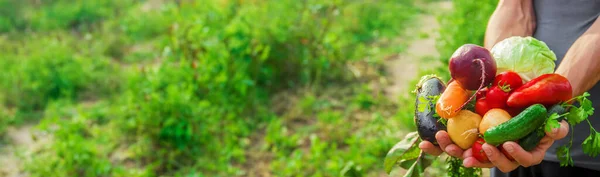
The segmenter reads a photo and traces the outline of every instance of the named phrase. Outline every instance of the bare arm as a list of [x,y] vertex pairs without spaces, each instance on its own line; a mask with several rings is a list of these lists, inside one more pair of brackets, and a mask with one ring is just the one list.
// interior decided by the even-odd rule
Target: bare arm
[[484,48],[490,49],[497,43],[506,38],[513,36],[531,36],[535,29],[535,14],[533,8],[532,0],[500,0],[487,25],[484,43]]
[[569,80],[573,88],[573,95],[580,95],[584,92],[592,88],[600,79],[600,18],[598,18],[590,28],[575,41],[566,54],[563,60],[556,71],[556,73],[563,75]]

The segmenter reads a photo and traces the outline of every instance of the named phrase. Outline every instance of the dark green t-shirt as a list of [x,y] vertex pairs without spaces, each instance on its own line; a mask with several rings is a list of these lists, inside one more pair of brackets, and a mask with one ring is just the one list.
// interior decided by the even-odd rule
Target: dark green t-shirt
[[[557,57],[556,66],[558,66],[571,46],[594,22],[600,15],[600,0],[534,0],[534,9],[536,17],[536,28],[534,37],[546,43],[555,53]],[[600,170],[600,157],[593,158],[584,154],[582,150],[581,143],[586,139],[589,134],[589,129],[587,123],[582,123],[574,127],[574,137],[573,146],[571,152],[574,162],[574,166],[593,169]],[[600,131],[600,85],[598,82],[589,92],[595,109],[595,113],[590,119],[595,129]],[[570,133],[567,137],[556,142],[546,153],[545,160],[558,162],[556,155],[556,148],[569,142]],[[600,73],[587,73],[589,74],[596,75]]]

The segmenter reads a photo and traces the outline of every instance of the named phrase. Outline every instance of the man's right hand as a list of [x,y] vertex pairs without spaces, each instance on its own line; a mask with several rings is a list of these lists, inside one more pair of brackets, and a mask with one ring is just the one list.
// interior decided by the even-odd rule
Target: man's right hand
[[448,155],[459,158],[463,159],[463,154],[466,152],[457,145],[453,143],[448,134],[446,131],[438,131],[436,134],[436,139],[439,145],[440,146],[436,146],[432,144],[432,143],[428,141],[424,141],[419,144],[419,148],[423,150],[426,153],[431,154],[429,155],[439,156],[442,152],[446,152]]

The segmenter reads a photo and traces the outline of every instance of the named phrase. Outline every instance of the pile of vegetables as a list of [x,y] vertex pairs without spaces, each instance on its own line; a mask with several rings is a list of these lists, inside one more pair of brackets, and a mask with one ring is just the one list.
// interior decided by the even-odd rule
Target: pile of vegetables
[[[435,157],[426,154],[417,147],[421,141],[429,141],[437,145],[435,134],[441,130],[446,130],[451,140],[463,150],[472,148],[473,156],[481,162],[489,162],[481,147],[485,143],[499,147],[508,159],[514,160],[501,147],[504,142],[511,141],[518,142],[523,149],[529,151],[536,147],[547,131],[560,127],[559,121],[565,120],[569,122],[572,132],[575,125],[587,120],[592,134],[582,143],[585,154],[595,157],[600,153],[600,135],[591,125],[587,119],[594,111],[587,92],[582,95],[573,97],[571,83],[564,77],[554,72],[556,56],[543,42],[531,37],[511,37],[495,45],[491,52],[484,48],[473,44],[466,44],[457,49],[449,61],[449,70],[452,78],[447,85],[439,78],[434,75],[423,76],[415,91],[416,95],[415,121],[418,131],[414,133],[409,133],[406,138],[394,146],[387,155],[384,163],[385,169],[389,174],[396,165],[408,170],[405,176],[420,176]],[[557,156],[562,166],[573,165],[569,150],[572,144],[572,135],[570,144],[559,147]],[[452,157],[448,160],[450,176],[464,176],[465,170],[460,160]]]

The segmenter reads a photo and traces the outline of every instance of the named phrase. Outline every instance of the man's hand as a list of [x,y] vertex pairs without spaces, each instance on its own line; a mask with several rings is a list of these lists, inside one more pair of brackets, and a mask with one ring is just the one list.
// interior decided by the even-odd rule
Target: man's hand
[[426,153],[436,156],[440,155],[442,152],[446,152],[449,155],[454,157],[463,158],[464,151],[457,145],[453,143],[448,134],[446,131],[438,131],[436,134],[436,139],[439,145],[439,147],[434,145],[430,142],[428,141],[424,141],[419,144],[419,148],[420,148]]
[[486,143],[482,147],[491,162],[485,163],[480,162],[472,156],[471,148],[465,151],[463,165],[466,167],[474,167],[487,168],[496,167],[503,172],[509,172],[520,166],[528,167],[539,164],[543,159],[548,148],[557,140],[564,138],[568,134],[569,126],[566,121],[563,120],[560,127],[550,132],[546,132],[546,136],[541,140],[539,145],[535,149],[530,152],[528,152],[523,149],[515,142],[507,142],[502,145],[505,150],[516,160],[514,161],[508,160],[502,153],[502,152],[495,147]]

